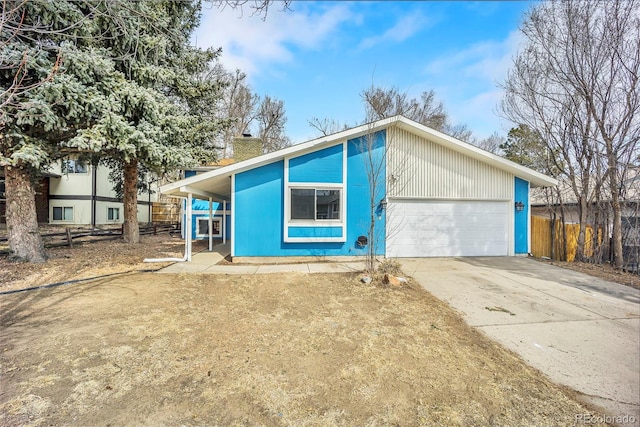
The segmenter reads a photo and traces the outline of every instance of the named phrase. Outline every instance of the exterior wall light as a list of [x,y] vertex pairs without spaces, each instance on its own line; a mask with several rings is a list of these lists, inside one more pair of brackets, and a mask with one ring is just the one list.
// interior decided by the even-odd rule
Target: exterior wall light
[[382,209],[386,209],[387,205],[387,200],[384,198],[380,200],[379,204],[379,208]]
[[515,202],[515,207],[516,211],[523,211],[525,206],[521,201],[517,201],[519,202]]

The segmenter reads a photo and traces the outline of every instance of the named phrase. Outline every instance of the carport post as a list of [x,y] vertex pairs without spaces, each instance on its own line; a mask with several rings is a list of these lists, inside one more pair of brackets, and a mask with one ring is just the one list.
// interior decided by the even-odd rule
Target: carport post
[[188,193],[187,197],[186,208],[185,228],[186,250],[186,260],[190,262],[192,253],[192,193]]
[[227,243],[226,242],[226,211],[227,209],[226,200],[223,200],[223,211],[221,228],[222,232],[223,244]]
[[212,229],[213,219],[212,198],[210,197],[208,198],[209,204],[209,214],[208,225],[209,237],[208,235],[209,241],[209,252],[213,251],[213,238]]

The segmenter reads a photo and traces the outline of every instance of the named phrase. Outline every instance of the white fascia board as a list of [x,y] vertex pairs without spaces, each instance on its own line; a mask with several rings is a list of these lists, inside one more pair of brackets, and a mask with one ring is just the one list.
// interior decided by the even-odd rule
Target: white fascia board
[[389,118],[366,124],[299,144],[200,174],[162,186],[160,192],[166,195],[175,195],[180,193],[180,188],[223,176],[228,176],[278,161],[287,159],[368,134],[396,125],[449,148],[513,174],[528,181],[535,187],[557,186],[557,180],[508,160],[401,116],[395,116]]
[[511,161],[484,150],[471,144],[467,143],[401,116],[397,120],[400,127],[418,134],[423,137],[453,150],[482,161],[499,169],[507,171],[530,182],[535,187],[539,187],[556,186],[559,182],[553,178]]

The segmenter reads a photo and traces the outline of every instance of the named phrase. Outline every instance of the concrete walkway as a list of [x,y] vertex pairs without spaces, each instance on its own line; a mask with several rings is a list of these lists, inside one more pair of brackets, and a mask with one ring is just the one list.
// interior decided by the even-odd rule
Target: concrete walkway
[[158,273],[187,273],[210,274],[264,274],[290,272],[311,273],[334,273],[357,272],[364,270],[364,262],[338,262],[316,263],[274,264],[250,264],[252,265],[217,264],[230,254],[230,249],[229,244],[220,244],[215,246],[213,252],[205,251],[193,254],[191,262],[178,262],[171,265],[158,271]]
[[579,391],[588,402],[602,408],[602,415],[621,416],[627,415],[635,418],[635,422],[620,425],[640,426],[640,290],[605,281],[586,275],[524,258],[504,258],[440,258],[400,260],[406,273],[421,283],[423,287],[461,312],[468,324],[517,353],[532,366],[540,370],[554,381]]

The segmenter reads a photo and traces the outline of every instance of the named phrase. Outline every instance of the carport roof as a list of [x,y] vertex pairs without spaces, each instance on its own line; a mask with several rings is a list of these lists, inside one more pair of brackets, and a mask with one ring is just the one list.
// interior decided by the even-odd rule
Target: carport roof
[[545,187],[557,185],[557,180],[528,168],[508,160],[401,116],[395,116],[389,118],[366,124],[312,140],[277,151],[226,166],[168,184],[160,187],[160,192],[165,195],[179,197],[186,197],[190,194],[197,198],[212,199],[217,201],[230,200],[231,196],[231,175],[265,165],[295,155],[300,155],[332,145],[341,140],[352,139],[393,126],[401,128],[453,150],[491,165],[530,182],[532,187]]

